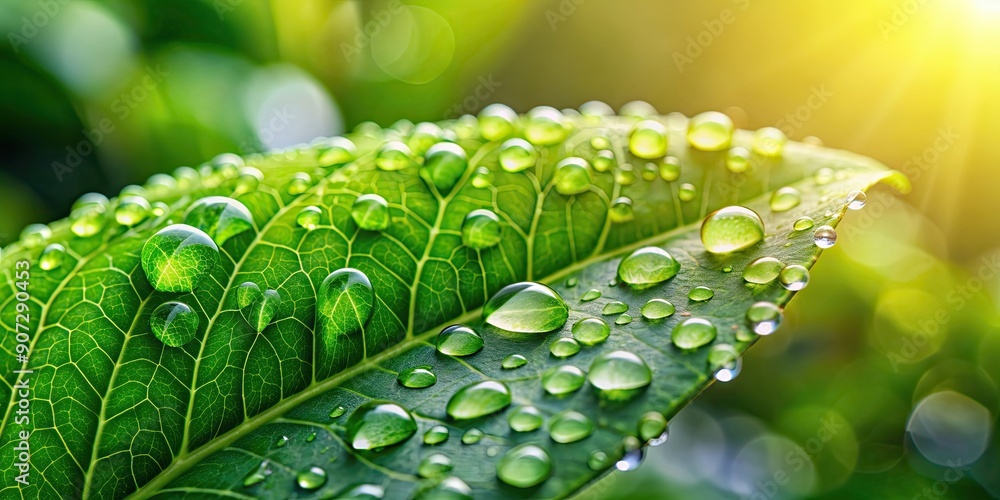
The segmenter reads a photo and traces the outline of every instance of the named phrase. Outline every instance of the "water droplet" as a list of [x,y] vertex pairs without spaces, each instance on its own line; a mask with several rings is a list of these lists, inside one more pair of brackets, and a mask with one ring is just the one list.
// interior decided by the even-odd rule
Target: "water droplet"
[[676,180],[680,177],[681,167],[679,160],[673,156],[668,156],[659,163],[659,174],[662,179],[668,182],[672,182]]
[[642,316],[648,320],[653,321],[660,320],[672,316],[675,312],[675,306],[667,300],[656,298],[650,300],[642,307],[641,312]]
[[659,439],[666,434],[667,426],[667,420],[660,412],[651,411],[641,415],[638,425],[638,433],[642,441],[650,442],[650,444],[655,446],[651,441]]
[[810,276],[808,269],[800,265],[789,265],[782,269],[778,278],[780,283],[786,290],[797,291],[804,289],[808,284]]
[[250,472],[245,478],[243,482],[243,487],[250,487],[260,483],[267,479],[267,478],[272,472],[270,469],[270,462],[266,460],[260,463],[257,468]]
[[424,155],[444,137],[445,133],[437,124],[429,122],[420,122],[409,133],[409,137],[407,143],[414,155]]
[[281,448],[288,444],[289,440],[290,439],[286,436],[280,436],[280,437],[276,439],[275,444],[274,442],[273,447],[277,448]]
[[772,257],[762,257],[751,262],[743,272],[743,279],[747,282],[761,285],[771,283],[779,276],[780,272],[784,267],[783,263],[777,259]]
[[24,228],[20,235],[20,238],[26,248],[36,248],[46,243],[52,237],[52,231],[46,224],[32,224]]
[[523,406],[515,409],[508,416],[508,423],[512,430],[516,432],[530,432],[540,428],[544,421],[542,414],[538,409],[532,406]]
[[765,232],[764,225],[759,215],[755,212],[747,208],[739,206],[730,206],[715,211],[707,216],[701,227],[701,239],[706,251],[716,254],[728,253],[742,250],[754,245],[763,240]]
[[173,347],[180,347],[193,340],[197,333],[199,324],[199,315],[187,305],[180,302],[166,302],[155,308],[149,319],[150,327],[155,337],[166,345]]
[[346,408],[342,406],[338,406],[334,408],[330,412],[329,416],[334,419],[338,418],[342,416],[346,413]]
[[449,476],[437,482],[433,482],[426,483],[420,486],[413,496],[413,500],[473,500],[472,490],[467,484],[457,477]]
[[436,341],[436,346],[439,353],[454,356],[468,356],[477,353],[483,348],[484,344],[483,338],[475,331],[470,327],[463,325],[453,325],[443,329],[439,334]]
[[636,100],[625,103],[620,109],[618,113],[622,116],[634,118],[644,118],[657,115],[657,111],[654,106],[647,102],[639,100]]
[[626,197],[619,197],[612,202],[608,214],[611,221],[615,223],[622,223],[630,221],[634,219],[632,200]]
[[512,354],[507,356],[502,360],[501,365],[503,369],[508,370],[516,369],[526,365],[528,361],[523,355],[517,354]]
[[321,221],[322,213],[321,209],[315,206],[306,206],[298,214],[296,218],[297,224],[304,229],[311,230],[315,229]]
[[622,302],[618,301],[613,301],[605,304],[602,309],[602,315],[615,315],[623,313],[628,310],[628,305]]
[[509,332],[526,333],[542,333],[551,331],[563,326],[568,318],[568,307],[558,293],[545,285],[529,282],[522,282],[506,286],[495,294],[483,307],[483,318],[489,324]]
[[633,319],[631,315],[627,314],[623,314],[616,318],[615,323],[617,325],[625,325],[631,323]]
[[645,120],[636,124],[631,131],[629,141],[629,150],[634,156],[644,159],[654,159],[661,158],[666,155],[668,143],[666,128],[660,123],[654,120]]
[[[178,186],[177,179],[166,174],[153,174],[147,181],[145,186],[148,192],[153,196],[157,198],[163,198],[176,190]],[[196,174],[193,178],[197,179],[200,175]]]
[[538,158],[538,153],[533,145],[522,139],[516,138],[508,140],[501,145],[498,155],[499,161],[501,166],[506,172],[515,173],[523,171],[534,166]]
[[746,148],[740,147],[733,147],[727,152],[726,159],[726,169],[733,173],[742,173],[747,172],[750,168],[750,153]]
[[560,338],[550,343],[550,353],[554,356],[560,358],[566,358],[577,354],[581,348],[580,344],[575,340],[571,338]]
[[162,292],[191,292],[209,275],[219,261],[219,250],[215,242],[205,233],[199,229],[185,224],[173,224],[158,231],[144,244],[141,254],[141,264],[148,280],[155,289]]
[[561,395],[571,393],[577,391],[583,384],[585,380],[585,375],[581,369],[571,365],[561,365],[563,366],[553,367],[545,371],[542,376],[542,386],[547,393],[554,395]]
[[107,203],[94,203],[85,203],[72,211],[69,218],[71,224],[70,228],[72,233],[80,237],[87,237],[92,236],[100,232],[106,224],[108,207]]
[[445,442],[450,437],[450,432],[448,428],[442,425],[436,425],[430,429],[424,434],[423,439],[424,444],[431,445],[436,445]]
[[591,470],[598,471],[606,469],[609,464],[609,458],[606,453],[598,450],[593,450],[588,457],[588,466]]
[[714,291],[707,287],[703,286],[699,286],[690,290],[688,296],[689,299],[696,302],[704,302],[709,300],[714,297]]
[[867,197],[864,192],[859,190],[854,191],[850,192],[847,198],[847,207],[851,210],[860,210],[866,205]]
[[417,389],[429,387],[435,384],[437,379],[430,366],[426,365],[422,365],[405,370],[399,373],[397,379],[398,383],[408,388],[415,388]]
[[501,104],[492,104],[487,106],[479,113],[478,118],[480,133],[485,140],[494,141],[502,140],[510,136],[514,132],[518,117],[516,113],[508,106]]
[[405,408],[393,403],[376,401],[372,401],[363,405],[353,412],[348,420],[346,428],[346,439],[354,450],[375,450],[400,443],[412,437],[417,432],[417,425],[413,418]]
[[803,231],[811,228],[814,226],[814,222],[812,218],[807,216],[802,216],[795,221],[792,228],[796,231]]
[[468,156],[462,147],[454,143],[446,142],[439,142],[428,149],[421,174],[441,193],[449,193],[465,173],[468,167]]
[[728,382],[732,380],[740,373],[742,365],[742,361],[737,351],[733,346],[726,344],[718,344],[711,347],[708,353],[707,360],[709,368],[713,371],[713,375],[715,379],[721,382]]
[[611,170],[617,166],[617,161],[615,155],[611,150],[603,149],[596,153],[592,161],[592,165],[595,171],[603,173]]
[[570,277],[572,278],[568,278],[565,282],[565,286],[568,288],[572,288],[578,285],[578,278],[574,277]]
[[334,137],[324,141],[320,148],[317,161],[322,166],[334,166],[346,164],[355,160],[356,156],[356,146],[352,141],[344,137]]
[[837,240],[837,234],[834,228],[827,225],[818,227],[814,234],[814,242],[816,246],[822,249],[827,249],[833,247]]
[[735,127],[731,119],[723,113],[711,111],[696,115],[690,120],[687,135],[687,139],[690,145],[696,149],[704,151],[720,151],[730,147]]
[[604,321],[598,318],[587,318],[577,321],[572,328],[572,335],[579,343],[588,346],[592,346],[606,341],[610,334],[610,328]]
[[365,194],[357,198],[354,202],[351,209],[351,215],[352,219],[359,228],[370,231],[383,231],[389,227],[390,221],[390,213],[387,201],[382,196],[375,194]]
[[591,185],[590,167],[588,163],[585,159],[577,157],[570,157],[562,160],[557,164],[553,180],[555,186],[555,190],[560,194],[567,196],[581,194],[588,191]]
[[210,236],[218,245],[222,245],[230,238],[253,228],[253,218],[246,206],[237,200],[220,196],[205,197],[192,204],[185,214],[184,223],[197,228]]
[[42,270],[49,271],[57,269],[62,266],[65,259],[66,251],[64,246],[57,243],[51,243],[42,252],[39,258],[39,266]]
[[264,296],[262,292],[257,284],[248,281],[239,285],[236,290],[237,304],[240,309],[246,308]]
[[411,157],[412,153],[409,147],[401,141],[389,141],[379,149],[375,159],[375,163],[378,168],[385,171],[394,171],[403,169],[413,165],[413,161]]
[[478,209],[467,214],[463,222],[462,229],[462,238],[463,244],[471,248],[478,250],[489,248],[496,245],[501,241],[502,235],[502,227],[498,217],[494,212],[484,209]]
[[651,181],[655,180],[658,176],[659,172],[658,166],[654,163],[650,162],[645,164],[642,171],[641,176],[643,180],[647,181]]
[[798,189],[791,187],[783,187],[774,192],[770,201],[770,207],[773,212],[783,212],[796,207],[801,203],[801,195]]
[[317,434],[316,432],[310,432],[312,433],[308,434],[305,440],[307,442],[312,442],[316,440]]
[[581,296],[581,301],[588,302],[599,298],[603,295],[599,290],[595,289],[590,289]]
[[587,379],[596,389],[609,396],[619,396],[627,399],[634,395],[636,391],[649,385],[652,380],[652,372],[643,360],[636,355],[626,351],[615,351],[601,354],[592,361],[588,374]]
[[344,268],[333,272],[325,278],[317,290],[316,323],[316,352],[317,364],[325,371],[339,371],[345,362],[341,353],[346,342],[363,342],[362,331],[374,312],[375,294],[371,282],[363,272],[350,268]]
[[638,439],[632,436],[629,436],[623,439],[623,456],[615,464],[616,469],[623,472],[631,471],[637,469],[642,463],[645,457],[645,451]]
[[494,179],[494,175],[486,166],[481,166],[476,168],[470,181],[472,186],[480,189],[490,187],[492,184]]
[[115,219],[117,223],[127,227],[132,227],[142,222],[148,217],[151,210],[151,206],[145,198],[138,196],[124,196],[118,200],[117,206],[115,210]]
[[618,277],[624,282],[637,287],[649,287],[663,282],[677,275],[680,269],[680,263],[672,257],[670,253],[660,247],[644,247],[635,251],[621,261],[617,271]]
[[507,451],[503,457],[497,465],[497,475],[500,480],[509,485],[520,488],[528,488],[539,485],[550,477],[552,473],[552,462],[549,456],[543,449],[531,444],[522,444]]
[[[274,319],[280,309],[281,301],[281,297],[278,291],[269,288],[261,294],[258,287],[257,291],[259,294],[250,304],[241,307],[241,313],[248,323],[258,332],[262,332]],[[245,283],[237,289],[238,303],[240,300],[240,293],[249,294],[251,289],[244,288]],[[256,285],[249,283],[255,287]]]
[[614,110],[607,104],[601,101],[589,101],[580,106],[579,111],[583,117],[597,118],[615,115]]
[[825,185],[830,183],[834,179],[835,175],[834,171],[831,168],[824,167],[817,170],[814,174],[814,180],[817,185]]
[[296,477],[296,482],[299,487],[305,490],[312,491],[321,488],[327,481],[327,472],[322,468],[314,466],[305,471],[299,472]]
[[716,338],[717,333],[717,329],[710,321],[700,318],[691,317],[685,320],[674,327],[672,331],[671,338],[675,346],[681,349],[696,349],[709,343]]
[[757,130],[754,134],[752,140],[751,147],[754,152],[762,156],[769,157],[777,157],[781,155],[787,142],[787,137],[781,130],[773,127],[766,127]]
[[689,183],[684,183],[679,186],[678,197],[681,201],[685,202],[689,202],[695,199],[697,195],[697,188],[693,185]]
[[523,132],[526,139],[533,144],[543,146],[550,146],[562,142],[567,137],[569,130],[565,122],[565,118],[561,112],[551,107],[541,106],[530,110],[526,117]]
[[302,194],[308,190],[312,183],[312,179],[309,174],[300,172],[294,175],[285,186],[286,193],[294,196]]
[[555,414],[550,421],[549,430],[550,436],[552,440],[558,443],[566,444],[579,441],[591,435],[594,430],[594,425],[587,416],[575,411],[568,410]]
[[634,184],[636,177],[632,165],[626,163],[618,166],[613,173],[615,182],[624,186],[628,186]]
[[457,391],[450,399],[447,406],[447,413],[456,420],[464,420],[473,419],[493,413],[509,406],[511,402],[511,394],[506,385],[497,381],[482,381],[465,386]]
[[464,433],[461,439],[462,443],[468,445],[476,444],[483,438],[484,434],[482,431],[476,428],[471,428]]
[[372,484],[360,484],[347,487],[334,498],[340,499],[361,500],[381,500],[384,496],[385,490],[384,486]]
[[751,329],[759,335],[768,335],[774,332],[781,324],[783,317],[780,307],[772,303],[766,302],[758,302],[749,307],[746,314],[747,321],[751,324]]
[[452,461],[448,456],[438,453],[434,453],[424,458],[418,466],[417,472],[421,477],[428,478],[432,478],[444,476],[452,471],[454,467]]

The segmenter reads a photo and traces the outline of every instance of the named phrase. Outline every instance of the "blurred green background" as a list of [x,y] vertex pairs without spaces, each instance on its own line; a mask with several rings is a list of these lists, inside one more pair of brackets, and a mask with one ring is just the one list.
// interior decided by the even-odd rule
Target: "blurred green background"
[[476,0],[300,0],[6,0],[0,6],[0,141],[0,244],[9,243],[26,224],[62,218],[78,195],[95,190],[110,195],[155,173],[202,162],[220,152],[248,153],[289,146],[344,131],[363,121],[436,120],[477,112],[488,103],[503,102],[522,112],[540,104],[571,108],[594,98],[618,107],[631,100],[650,101],[660,112],[723,110],[744,128],[778,126],[791,136],[869,155],[911,175],[915,192],[901,199],[884,189],[873,194],[865,211],[851,213],[840,229],[841,241],[815,268],[812,285],[794,299],[780,332],[764,340],[745,358],[743,373],[729,384],[716,384],[672,421],[669,442],[651,450],[639,471],[614,475],[586,493],[597,498],[793,498],[800,497],[959,498],[1000,496],[1000,438],[994,433],[1000,404],[1000,191],[1000,91],[1000,0],[818,0],[804,3],[787,0]]

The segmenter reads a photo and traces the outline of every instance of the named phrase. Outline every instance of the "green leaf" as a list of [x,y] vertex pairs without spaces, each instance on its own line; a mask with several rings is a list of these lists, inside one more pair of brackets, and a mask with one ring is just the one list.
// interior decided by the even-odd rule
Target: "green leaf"
[[[686,119],[658,117],[669,132],[668,154],[678,159],[642,161],[628,153],[629,133],[637,117],[568,117],[568,135],[547,110],[537,164],[511,173],[497,163],[503,137],[480,138],[470,117],[440,124],[468,158],[450,146],[434,149],[442,158],[427,166],[416,156],[394,171],[377,168],[376,154],[388,142],[406,143],[412,126],[375,130],[368,124],[348,136],[356,145],[356,161],[330,166],[326,143],[246,159],[247,168],[231,154],[197,171],[181,168],[171,177],[154,177],[141,191],[152,205],[150,217],[123,227],[101,209],[88,212],[93,236],[75,237],[68,219],[51,224],[51,237],[39,237],[36,227],[3,253],[0,298],[4,378],[0,395],[10,402],[0,430],[0,461],[14,465],[24,430],[31,453],[29,484],[5,483],[26,498],[66,496],[105,498],[189,495],[252,497],[327,496],[357,488],[402,497],[445,489],[481,498],[566,496],[605,474],[626,451],[634,451],[673,415],[756,340],[746,316],[751,304],[764,301],[783,307],[794,294],[777,283],[746,285],[741,272],[760,256],[809,267],[822,252],[813,242],[813,230],[792,231],[796,219],[809,215],[817,226],[835,226],[847,208],[848,194],[886,178],[905,184],[905,180],[865,157],[789,142],[780,158],[751,157],[751,169],[737,174],[726,169],[726,152],[694,152],[685,140]],[[181,221],[194,203],[211,195],[237,199],[254,218],[225,228],[205,209],[191,220],[220,239],[218,263],[198,275],[209,257],[199,256],[194,267],[178,258],[184,244],[156,246],[175,286],[155,290],[141,264],[144,245],[156,232]],[[763,241],[731,255],[708,254],[699,239],[700,222],[710,211],[739,204],[760,213],[767,232]],[[650,245],[666,250],[680,265],[675,277],[639,288],[617,283],[621,258]],[[170,300],[188,305],[199,316],[196,338],[178,347],[166,346],[151,333],[150,315]],[[561,297],[536,302],[502,295],[495,324],[518,323],[515,333],[484,322],[482,307],[499,289],[520,282],[544,282]],[[674,327],[687,318],[707,319],[718,332],[708,346],[680,351],[670,340]],[[467,324],[484,339],[483,347],[454,349],[455,357],[436,352],[437,333],[451,324]],[[359,228],[354,202],[365,194],[377,194],[388,203],[389,224],[383,231]],[[800,204],[779,213],[768,207],[773,191],[789,186],[800,191]],[[66,247],[58,265],[34,266],[49,242]],[[589,317],[610,324],[610,336],[588,325],[573,342],[573,325]],[[713,290],[706,302],[687,298],[696,286]],[[431,478],[419,478],[420,462],[433,453],[450,458],[432,457],[423,469],[436,471]],[[354,450],[350,442],[383,443],[382,450]],[[733,144],[750,147],[751,133],[738,130]],[[598,170],[565,158],[600,159]],[[541,416],[545,424],[534,430],[524,422]],[[469,214],[477,211],[472,228],[462,226]],[[571,170],[555,176],[559,162]],[[15,386],[28,383],[26,398]],[[611,154],[593,149],[607,143]]]

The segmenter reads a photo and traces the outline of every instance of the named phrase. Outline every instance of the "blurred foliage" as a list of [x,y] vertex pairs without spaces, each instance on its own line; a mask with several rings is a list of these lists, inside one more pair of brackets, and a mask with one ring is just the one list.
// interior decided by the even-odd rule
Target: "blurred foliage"
[[[970,0],[942,3],[891,0],[827,2],[600,0],[421,1],[275,0],[8,0],[0,4],[0,114],[0,243],[10,242],[24,225],[64,217],[75,197],[92,190],[112,195],[125,186],[181,165],[196,165],[222,151],[247,153],[335,134],[364,121],[429,120],[475,112],[490,102],[506,102],[522,112],[540,103],[571,108],[593,98],[618,106],[635,98],[649,101],[662,111],[726,110],[741,127],[780,126],[797,139],[819,135],[827,144],[872,156],[911,175],[916,189],[906,200],[875,193],[864,211],[849,215],[839,243],[813,272],[814,284],[793,300],[784,328],[750,352],[740,378],[714,387],[673,422],[671,441],[653,451],[639,472],[612,476],[591,489],[603,497],[723,495],[762,498],[798,496],[963,497],[1000,494],[1000,439],[995,431],[1000,379],[1000,278],[997,273],[1000,197],[996,195],[1000,124],[1000,1]],[[834,421],[844,429],[802,460],[787,457]],[[945,419],[927,396],[943,393],[965,396]],[[950,454],[975,460],[952,467],[939,462]],[[986,433],[975,424],[980,407],[989,413]],[[786,484],[769,489],[778,472]]]

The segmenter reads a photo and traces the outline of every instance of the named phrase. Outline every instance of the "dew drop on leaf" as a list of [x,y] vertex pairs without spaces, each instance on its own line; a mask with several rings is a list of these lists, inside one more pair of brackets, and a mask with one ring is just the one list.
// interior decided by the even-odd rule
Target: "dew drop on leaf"
[[352,141],[344,137],[334,137],[325,141],[319,148],[317,160],[321,166],[334,166],[346,164],[354,161],[356,154],[356,146]]
[[107,220],[108,205],[99,203],[90,203],[77,208],[72,211],[69,218],[71,226],[70,227],[72,233],[80,237],[87,237],[95,235],[103,229]]
[[503,140],[513,134],[518,120],[517,114],[508,106],[501,104],[492,104],[485,107],[478,115],[478,121],[480,133],[484,139],[491,141]]
[[715,254],[722,254],[742,250],[754,245],[763,240],[765,233],[764,225],[759,215],[750,209],[739,206],[730,206],[715,211],[708,215],[702,224],[700,235],[703,245],[708,252]]
[[632,199],[625,197],[619,197],[613,201],[609,209],[608,215],[611,221],[615,223],[621,223],[628,222],[634,219],[633,206]]
[[236,294],[238,307],[242,309],[252,304],[264,295],[257,284],[248,281],[241,284],[237,287]]
[[596,153],[592,161],[592,165],[595,171],[603,173],[611,170],[617,167],[617,161],[615,155],[611,150],[603,149]]
[[457,477],[449,476],[437,482],[432,482],[424,484],[414,493],[413,500],[439,500],[443,499],[452,500],[473,500],[472,490],[467,484]]
[[215,242],[201,230],[185,224],[173,224],[162,229],[156,233],[144,244],[141,254],[141,264],[148,280],[155,289],[162,292],[191,292],[212,272],[219,260],[219,250]]
[[847,198],[847,207],[851,210],[861,210],[865,206],[867,201],[867,197],[864,192],[859,190],[854,191],[850,192]]
[[466,431],[462,436],[461,440],[463,444],[468,445],[476,444],[482,439],[484,435],[482,431],[476,428],[471,428]]
[[593,100],[585,103],[580,106],[579,110],[582,116],[590,118],[597,118],[615,115],[614,110],[607,104],[601,101]]
[[822,249],[827,249],[833,247],[837,240],[837,234],[834,228],[827,225],[818,227],[814,233],[814,242],[816,246]]
[[24,228],[20,235],[20,238],[26,248],[36,248],[46,243],[52,237],[52,231],[46,224],[31,224]]
[[277,448],[281,448],[288,444],[289,440],[290,439],[286,436],[279,436],[275,441],[273,445],[273,447]]
[[640,119],[653,116],[657,114],[656,108],[646,101],[636,100],[625,103],[619,110],[619,114],[622,116]]
[[772,127],[764,127],[756,131],[752,137],[751,148],[755,153],[765,157],[777,157],[782,155],[785,145],[787,142],[787,137],[780,129]]
[[588,302],[599,298],[603,295],[599,290],[595,289],[590,289],[581,296],[581,301]]
[[606,453],[599,450],[594,450],[589,454],[587,463],[589,468],[594,471],[598,471],[606,469],[609,465],[609,458]]
[[803,231],[811,228],[814,226],[814,222],[812,218],[808,216],[802,216],[797,219],[793,224],[793,229],[796,231]]
[[351,209],[351,218],[360,229],[371,231],[383,231],[389,227],[390,221],[390,213],[387,201],[382,196],[375,194],[365,194],[357,198],[354,202]]
[[315,206],[308,206],[300,210],[296,217],[296,223],[301,227],[307,230],[313,230],[318,226],[321,220],[322,213],[321,209]]
[[66,251],[64,246],[57,243],[51,243],[42,252],[39,258],[39,266],[42,270],[49,271],[57,269],[62,266],[65,259]]
[[444,136],[444,132],[437,124],[429,122],[421,122],[411,129],[407,144],[415,155],[423,155],[428,152],[430,148],[437,144]]
[[539,485],[552,475],[552,461],[548,454],[541,448],[532,444],[522,444],[507,451],[497,465],[497,475],[500,480],[509,485],[520,488],[528,488]]
[[578,321],[573,325],[572,330],[573,338],[578,342],[586,346],[592,346],[606,341],[610,334],[610,329],[606,322],[598,318],[586,318]]
[[285,185],[285,192],[290,195],[295,196],[306,192],[312,184],[312,178],[309,174],[301,172],[294,175]]
[[625,325],[631,323],[633,319],[632,316],[626,313],[627,314],[621,314],[617,319],[616,317],[615,324],[618,325]]
[[605,304],[602,309],[602,315],[615,315],[623,313],[628,310],[628,305],[622,302],[618,301],[612,301]]
[[453,470],[454,466],[451,459],[446,455],[439,453],[434,453],[424,458],[419,464],[417,470],[419,476],[426,478],[433,478],[445,476]]
[[685,320],[674,327],[671,334],[671,339],[675,346],[681,349],[695,349],[705,345],[714,340],[717,334],[717,329],[711,322],[705,319],[692,317]]
[[430,429],[424,434],[423,439],[424,444],[431,445],[436,445],[445,442],[450,437],[450,432],[448,428],[442,425],[436,425]]
[[564,115],[554,108],[547,106],[539,106],[529,111],[525,118],[523,132],[526,139],[533,144],[541,146],[550,146],[561,142],[566,139],[569,132]]
[[483,319],[489,324],[506,331],[521,333],[544,333],[562,327],[568,318],[568,307],[558,293],[543,284],[528,282],[522,282],[506,286],[491,297],[483,308]]
[[796,207],[801,203],[801,194],[799,190],[793,187],[783,187],[775,191],[770,200],[770,207],[773,212],[784,212]]
[[626,257],[620,262],[617,272],[619,278],[626,283],[638,287],[646,287],[658,284],[676,276],[680,269],[680,264],[670,253],[660,247],[644,247],[635,251]]
[[[280,294],[277,290],[268,289],[247,306],[241,308],[241,313],[249,324],[258,332],[262,332],[266,327],[272,323],[280,309],[282,300]],[[239,295],[239,288],[237,292]]]
[[408,388],[420,389],[429,387],[435,384],[437,380],[436,376],[429,365],[422,365],[405,370],[399,373],[397,377],[398,383]]
[[661,158],[666,155],[668,143],[666,128],[659,122],[654,120],[643,120],[635,125],[630,134],[628,145],[631,153],[635,156],[642,159],[654,159]]
[[501,365],[503,369],[508,370],[516,369],[522,367],[526,365],[528,361],[523,355],[517,354],[512,354],[507,356],[502,360]]
[[571,365],[563,365],[547,369],[543,374],[541,381],[544,390],[548,393],[554,395],[561,395],[571,393],[576,391],[582,386],[585,381],[585,375],[581,369]]
[[664,299],[655,298],[649,300],[641,309],[642,316],[648,320],[654,321],[663,319],[672,316],[675,312],[675,308],[673,304]]
[[484,209],[478,209],[467,214],[463,222],[462,229],[462,240],[464,245],[477,250],[487,249],[496,245],[501,241],[502,233],[502,227],[498,217],[494,212]]
[[714,291],[707,287],[703,286],[699,286],[690,290],[688,294],[689,299],[695,302],[704,302],[709,300],[714,297]]
[[383,498],[385,493],[385,489],[383,485],[369,484],[356,484],[348,487],[336,495],[336,499],[367,500],[379,500]]
[[406,440],[413,436],[417,430],[417,425],[410,413],[404,408],[394,403],[373,401],[363,405],[353,412],[346,425],[346,439],[354,450],[374,450],[397,444]]
[[565,358],[570,357],[578,353],[581,348],[580,344],[575,340],[571,338],[558,338],[550,344],[550,353],[557,358]]
[[342,406],[338,406],[334,408],[330,411],[329,417],[332,418],[338,418],[342,416],[346,413],[346,409]]
[[118,224],[128,227],[132,227],[142,222],[149,216],[151,209],[149,202],[144,197],[131,195],[122,197],[119,199],[114,213],[115,219]]
[[656,164],[649,162],[651,163],[646,163],[643,167],[641,175],[642,179],[646,181],[651,181],[655,180],[658,176],[659,169]]
[[594,426],[590,419],[577,411],[567,410],[553,416],[549,425],[549,433],[552,440],[564,444],[576,442],[581,440],[591,435],[594,430]]
[[196,202],[185,212],[184,223],[197,228],[209,235],[218,245],[222,245],[230,238],[253,228],[253,219],[247,207],[242,203],[234,199],[221,196],[204,197]]
[[523,139],[516,138],[508,140],[501,145],[498,155],[499,161],[502,169],[507,172],[514,173],[521,172],[535,166],[538,157],[538,153],[532,145]]
[[374,310],[375,292],[369,279],[363,272],[352,268],[345,268],[333,272],[324,279],[317,291],[316,330],[316,362],[327,374],[341,370],[349,362],[339,352],[347,342],[363,342],[361,335]]
[[611,396],[621,395],[627,398],[632,396],[632,391],[648,386],[652,380],[652,372],[646,363],[635,354],[625,351],[613,351],[599,355],[593,360],[588,371],[587,379],[596,389]]
[[299,472],[296,477],[296,484],[304,490],[311,491],[321,488],[327,481],[327,472],[322,468],[313,466],[304,471]]
[[657,440],[664,436],[663,441],[665,441],[665,435],[667,428],[667,420],[660,412],[651,411],[642,415],[639,420],[638,427],[638,435],[644,441],[655,446],[652,441]]
[[827,167],[824,167],[817,170],[814,174],[814,180],[816,184],[821,186],[828,184],[833,181],[835,174],[833,170]]
[[242,483],[244,487],[250,487],[258,484],[264,481],[272,472],[270,469],[270,462],[266,460],[260,463],[257,468],[251,471],[244,479]]
[[616,183],[626,186],[634,184],[636,178],[634,170],[632,165],[628,163],[620,165],[614,169],[614,179]]
[[591,186],[591,180],[590,167],[588,163],[585,159],[577,157],[571,157],[561,160],[556,166],[553,181],[556,190],[559,194],[566,195],[577,195],[587,192]]
[[486,166],[481,166],[476,168],[471,178],[471,185],[476,188],[486,188],[492,185],[494,178],[493,174]]
[[623,455],[615,464],[616,469],[623,472],[631,471],[637,469],[642,463],[645,457],[645,451],[638,439],[632,436],[627,436],[623,441]]
[[453,325],[443,329],[438,335],[436,341],[436,348],[440,353],[452,356],[468,356],[478,352],[484,347],[484,340],[476,331],[469,327],[464,325]]
[[423,168],[421,174],[441,193],[447,193],[451,191],[467,170],[468,166],[467,154],[461,146],[450,142],[439,142],[427,150]]
[[730,147],[735,127],[731,119],[723,113],[711,111],[696,115],[690,120],[687,133],[687,140],[693,148],[703,151],[720,151]]
[[774,332],[781,324],[783,317],[781,309],[775,304],[768,302],[757,302],[748,308],[746,315],[747,320],[750,324],[753,331],[759,335],[768,335]]
[[808,285],[810,277],[808,269],[800,265],[789,265],[782,269],[778,278],[782,287],[791,291],[798,291],[803,289]]
[[695,199],[697,195],[697,188],[693,185],[689,183],[684,183],[679,186],[678,193],[678,197],[681,201],[685,202],[689,202]]
[[734,347],[728,344],[718,344],[710,347],[707,358],[708,367],[712,372],[715,379],[721,382],[728,382],[736,378],[741,370],[742,364],[742,360]]
[[530,432],[536,430],[541,427],[544,421],[542,414],[538,409],[532,406],[522,406],[513,410],[508,417],[508,423],[512,430],[516,432]]
[[473,419],[493,413],[509,406],[511,402],[511,394],[506,385],[500,382],[488,380],[468,385],[460,389],[452,396],[447,405],[447,413],[456,420],[464,420]]
[[725,162],[727,170],[733,173],[746,173],[750,168],[750,153],[746,148],[740,147],[732,147],[727,153]]
[[179,302],[166,302],[155,308],[149,319],[151,329],[155,337],[166,345],[173,347],[180,347],[193,340],[197,333],[199,324],[199,315],[186,304]]
[[762,285],[770,283],[777,279],[781,271],[784,267],[784,263],[773,257],[761,257],[750,263],[745,269],[742,276],[745,282]]

